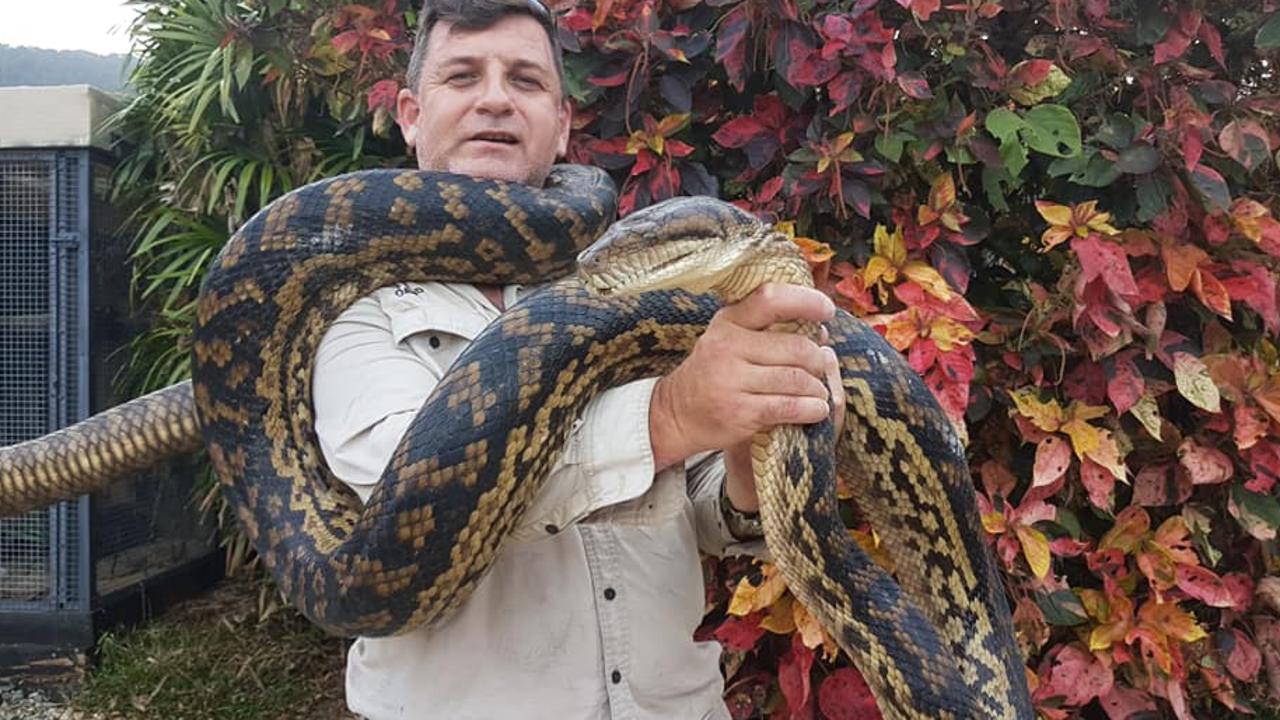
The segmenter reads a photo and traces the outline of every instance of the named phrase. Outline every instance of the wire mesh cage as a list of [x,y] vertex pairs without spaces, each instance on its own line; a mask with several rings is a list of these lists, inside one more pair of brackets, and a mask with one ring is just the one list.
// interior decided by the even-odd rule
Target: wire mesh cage
[[[127,355],[122,351],[142,324],[131,315],[128,297],[127,242],[117,231],[122,214],[107,201],[110,167],[105,153],[85,148],[42,151],[0,149],[0,446],[17,443],[71,424],[122,400],[113,391],[113,378]],[[165,592],[164,583],[189,582],[188,571],[197,565],[206,573],[216,552],[215,534],[192,505],[193,463],[184,461],[136,475],[95,495],[0,521],[0,671],[13,664],[6,649],[81,650],[92,644],[94,630],[119,606],[146,606],[147,596]]]

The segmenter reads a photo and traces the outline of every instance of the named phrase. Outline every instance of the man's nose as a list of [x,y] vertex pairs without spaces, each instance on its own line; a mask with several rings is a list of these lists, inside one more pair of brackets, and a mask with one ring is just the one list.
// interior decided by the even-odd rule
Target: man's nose
[[477,102],[477,109],[486,113],[500,115],[511,113],[513,106],[510,91],[506,79],[502,73],[487,73],[480,87],[481,95]]

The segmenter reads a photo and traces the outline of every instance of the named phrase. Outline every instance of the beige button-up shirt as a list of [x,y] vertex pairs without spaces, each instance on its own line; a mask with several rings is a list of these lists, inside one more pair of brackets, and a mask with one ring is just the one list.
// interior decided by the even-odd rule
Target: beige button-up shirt
[[[726,529],[719,504],[724,469],[718,455],[705,455],[655,474],[648,430],[648,409],[655,378],[609,390],[587,405],[543,491],[472,596],[456,614],[440,626],[388,638],[357,638],[347,654],[346,694],[350,710],[366,718],[612,720],[729,718],[722,696],[718,644],[692,640],[705,609],[699,550],[714,554],[763,552],[763,542],[739,543]],[[406,428],[452,361],[499,312],[473,285],[404,283],[381,289],[355,303],[329,328],[318,350],[314,379],[315,425],[324,456],[335,473],[366,501]],[[505,306],[518,300],[520,287],[504,287]]]

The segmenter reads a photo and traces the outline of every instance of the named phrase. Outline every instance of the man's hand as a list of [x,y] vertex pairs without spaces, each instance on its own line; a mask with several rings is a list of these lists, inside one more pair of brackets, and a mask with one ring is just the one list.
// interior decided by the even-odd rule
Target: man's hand
[[656,468],[664,468],[704,450],[725,450],[726,491],[733,506],[748,513],[758,508],[750,462],[751,436],[779,424],[806,424],[820,421],[837,409],[837,423],[842,419],[844,397],[835,353],[809,339],[789,333],[770,332],[764,329],[778,322],[797,321],[822,322],[834,317],[834,303],[819,291],[797,286],[764,285],[746,298],[717,312],[689,355],[673,372],[657,381],[650,407],[650,431]]

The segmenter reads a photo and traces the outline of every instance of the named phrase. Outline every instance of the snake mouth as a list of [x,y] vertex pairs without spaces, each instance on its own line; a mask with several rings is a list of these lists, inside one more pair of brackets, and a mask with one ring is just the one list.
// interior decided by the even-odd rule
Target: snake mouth
[[632,247],[621,245],[594,246],[583,251],[578,257],[578,274],[581,281],[595,294],[603,296],[621,296],[677,288],[685,288],[698,283],[703,263],[703,254],[692,242],[685,247],[679,241],[655,247],[640,246]]

